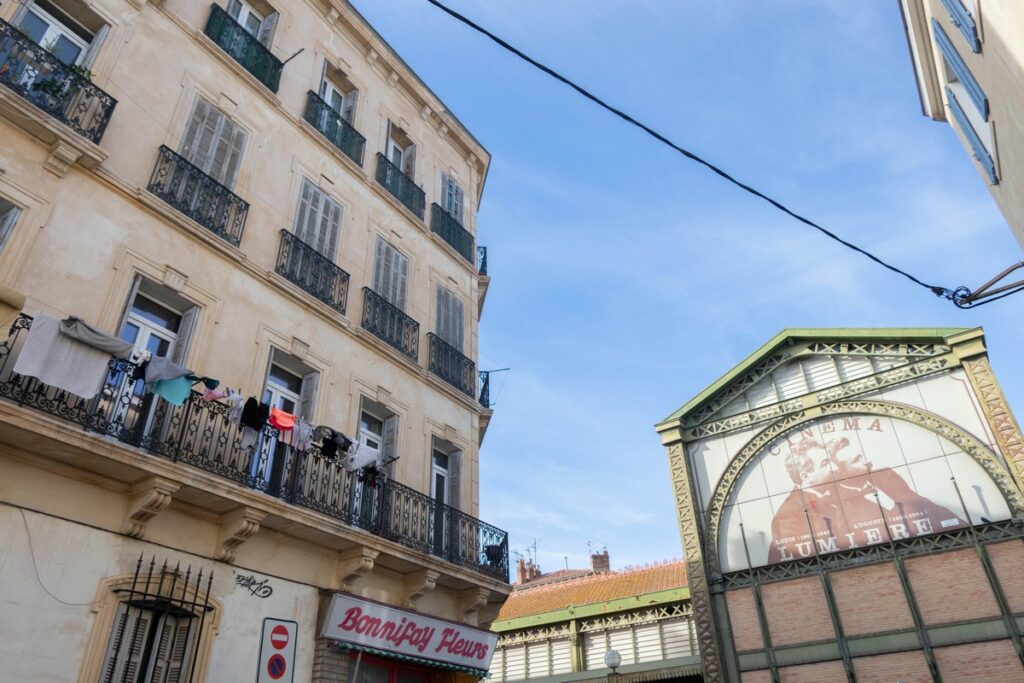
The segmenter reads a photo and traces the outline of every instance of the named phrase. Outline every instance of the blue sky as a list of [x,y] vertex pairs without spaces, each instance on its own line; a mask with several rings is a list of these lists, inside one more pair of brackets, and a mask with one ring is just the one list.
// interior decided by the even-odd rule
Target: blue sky
[[[480,327],[482,368],[512,367],[495,381],[495,414],[481,452],[481,518],[510,531],[512,548],[522,550],[536,541],[543,570],[587,565],[588,543],[608,547],[614,568],[680,557],[681,551],[666,459],[652,426],[786,326],[985,326],[993,365],[1012,404],[1024,415],[1024,359],[1019,353],[1024,295],[965,312],[816,234],[619,121],[420,0],[354,0],[357,7],[492,153],[493,161],[479,216],[479,242],[489,247],[492,282]],[[921,277],[944,286],[976,286],[1023,255],[952,129],[921,116],[897,3],[806,0],[556,0],[448,0],[455,8],[731,173]]]

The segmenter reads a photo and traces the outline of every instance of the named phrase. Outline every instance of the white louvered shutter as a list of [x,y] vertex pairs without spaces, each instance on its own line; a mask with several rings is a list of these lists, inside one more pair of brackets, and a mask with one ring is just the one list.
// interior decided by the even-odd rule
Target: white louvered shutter
[[637,662],[643,662],[662,660],[660,629],[658,623],[635,626],[635,634],[637,657]]
[[172,350],[171,359],[174,363],[181,365],[185,365],[187,360],[192,338],[194,334],[197,321],[200,310],[199,306],[191,306],[183,312]]
[[245,131],[237,124],[233,122],[221,111],[201,97],[197,99],[181,148],[181,155],[193,164],[225,186],[233,188],[246,139]]
[[589,632],[584,634],[585,668],[591,670],[605,668],[603,658],[608,649],[605,631]]
[[463,334],[464,328],[463,303],[457,296],[439,284],[437,288],[437,334],[444,341],[461,352],[463,351]]
[[217,141],[212,164],[209,173],[214,179],[229,188],[234,187],[244,148],[246,137],[245,131],[237,124],[229,120],[226,115],[220,114],[223,118],[220,131],[220,135]]
[[185,668],[185,656],[188,649],[188,643],[190,631],[190,620],[186,617],[177,617],[165,615],[160,626],[160,630],[156,640],[156,651],[150,666],[151,675],[147,680],[153,683],[179,683]]
[[662,622],[662,634],[665,657],[667,659],[695,654],[692,650],[691,645],[690,620],[685,618],[676,620]]
[[299,204],[294,223],[293,232],[298,239],[304,243],[312,245],[312,231],[310,225],[310,217],[315,215],[314,203],[316,194],[316,188],[308,179],[303,178],[301,186]]
[[526,678],[526,655],[525,646],[521,645],[520,646],[510,647],[505,650],[505,680],[510,681],[520,680]]
[[265,47],[270,50],[280,15],[277,11],[266,17],[261,23],[258,33],[257,40]]
[[458,185],[453,183],[454,185],[454,191],[453,210],[452,214],[460,224],[464,224],[463,218],[464,196],[463,189]]
[[547,641],[528,643],[527,648],[527,678],[534,678],[544,677],[549,675],[549,668],[550,664]]
[[408,275],[408,259],[379,235],[375,255],[374,281],[373,290],[401,310],[405,310]]
[[397,415],[391,415],[384,420],[383,429],[382,457],[385,462],[390,461],[384,468],[389,477],[393,476],[394,464],[394,460],[397,456],[397,431],[399,419]]
[[298,415],[310,421],[314,418],[315,405],[319,373],[316,370],[303,375],[300,392],[300,399],[298,409]]
[[345,94],[341,112],[341,116],[350,124],[354,124],[354,119],[357,101],[358,99],[358,90],[354,88]]
[[500,683],[505,680],[503,675],[504,663],[504,648],[497,648],[493,654],[489,671],[490,676],[489,680],[495,683]]
[[569,639],[550,640],[551,658],[551,674],[556,675],[571,672],[572,667],[571,658],[571,645]]
[[623,665],[632,664],[636,662],[633,639],[633,633],[631,628],[619,629],[608,632],[610,649],[616,650],[621,655],[621,661]]
[[403,161],[402,166],[402,172],[412,180],[415,182],[416,148],[415,144],[409,144],[403,151],[402,157]]

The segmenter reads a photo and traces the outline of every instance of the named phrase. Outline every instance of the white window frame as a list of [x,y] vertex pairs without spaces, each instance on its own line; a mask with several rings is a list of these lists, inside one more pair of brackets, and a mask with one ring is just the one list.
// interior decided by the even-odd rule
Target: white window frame
[[[452,456],[433,445],[431,451],[431,466],[430,497],[448,506],[451,497],[450,484],[450,460]],[[447,460],[448,464],[444,466],[439,465],[436,461],[436,455],[442,455]],[[440,478],[443,486],[443,495],[439,498],[437,494],[437,488],[438,478]]]
[[49,25],[38,45],[44,48],[61,36],[81,49],[74,63],[76,65],[81,64],[87,54],[90,43],[79,36],[65,24],[33,2],[29,2],[25,7],[24,13],[19,20],[19,25],[24,18],[24,14],[32,13]]
[[[258,12],[249,4],[243,0],[228,0],[226,12],[249,33],[254,37],[258,37],[262,26],[266,18],[262,13]],[[251,29],[248,23],[249,18],[255,19],[256,23],[255,29]],[[233,8],[236,13],[231,13]]]

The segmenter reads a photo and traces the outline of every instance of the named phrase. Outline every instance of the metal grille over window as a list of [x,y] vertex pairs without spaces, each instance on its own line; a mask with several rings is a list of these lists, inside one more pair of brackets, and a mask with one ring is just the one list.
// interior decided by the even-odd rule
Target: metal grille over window
[[101,683],[115,683],[127,681],[150,683],[193,682],[200,636],[210,608],[209,594],[213,576],[211,572],[204,576],[202,568],[194,574],[191,566],[182,568],[180,564],[170,567],[166,559],[159,567],[154,555],[147,566],[140,554],[129,589],[118,590],[119,606],[113,622],[101,673]]

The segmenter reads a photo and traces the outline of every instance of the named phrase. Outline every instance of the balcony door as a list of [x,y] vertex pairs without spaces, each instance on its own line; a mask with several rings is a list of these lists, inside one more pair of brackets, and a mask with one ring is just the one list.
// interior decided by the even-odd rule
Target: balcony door
[[[185,132],[181,147],[181,156],[212,178],[229,189],[234,187],[247,136],[243,128],[222,111],[201,97],[197,97],[196,102]],[[198,192],[196,198],[201,196]]]
[[448,454],[434,447],[432,454],[431,479],[431,486],[430,495],[434,502],[433,527],[432,531],[433,549],[434,554],[444,556],[448,543],[449,523],[448,506],[450,498],[450,459]]
[[92,37],[83,30],[74,31],[71,27],[71,19],[59,20],[54,13],[47,12],[35,3],[29,3],[17,26],[21,31],[40,46],[47,50],[63,63],[70,65],[78,65],[83,61],[87,53]]
[[[281,495],[283,491],[282,487],[285,477],[285,468],[288,458],[287,446],[276,438],[267,437],[265,431],[261,436],[251,466],[250,474],[258,487],[273,495]],[[287,369],[272,359],[268,371],[262,401],[271,407],[292,414],[297,414],[302,401],[303,379],[301,375]]]
[[378,236],[376,245],[374,271],[373,290],[397,308],[404,311],[406,307],[406,298],[408,282],[408,258],[400,252],[382,237]]

